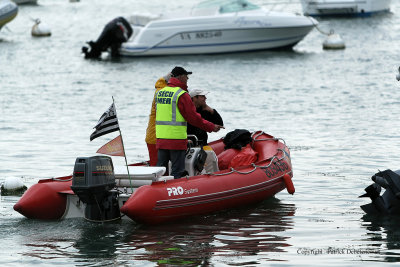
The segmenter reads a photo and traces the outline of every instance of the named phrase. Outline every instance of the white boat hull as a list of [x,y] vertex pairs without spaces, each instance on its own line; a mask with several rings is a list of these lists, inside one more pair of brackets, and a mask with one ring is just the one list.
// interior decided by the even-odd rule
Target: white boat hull
[[6,24],[12,20],[17,16],[18,11],[18,7],[15,3],[8,1],[0,1],[0,29]]
[[13,2],[19,5],[26,4],[37,4],[37,0],[12,0]]
[[246,16],[241,16],[236,13],[220,16],[203,16],[151,21],[145,26],[137,26],[133,25],[134,34],[127,43],[123,43],[119,54],[126,56],[149,56],[168,55],[201,54],[227,53],[257,50],[273,49],[293,46],[303,39],[313,28],[318,22],[310,17],[298,16],[298,15],[282,13],[275,13],[258,10],[246,12]]
[[[202,54],[225,53],[270,49],[286,47],[292,47],[304,38],[307,33],[312,29],[312,26],[307,27],[285,29],[282,33],[282,29],[272,29],[266,28],[262,29],[232,30],[221,30],[194,32],[187,32],[176,34],[167,40],[159,44],[152,47],[144,46],[138,46],[128,43],[122,47],[120,51],[122,55],[131,56],[173,55],[186,54]],[[198,38],[194,36],[211,36]]]
[[376,13],[382,12],[386,12],[390,10],[390,0],[302,0],[301,2],[304,14],[311,16],[327,16],[344,15],[363,16],[367,16]]

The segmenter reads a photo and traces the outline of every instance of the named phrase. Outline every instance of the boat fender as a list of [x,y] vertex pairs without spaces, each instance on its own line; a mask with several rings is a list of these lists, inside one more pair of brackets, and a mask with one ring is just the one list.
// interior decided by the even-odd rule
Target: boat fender
[[336,49],[336,50],[345,48],[345,44],[343,40],[340,36],[341,35],[334,33],[330,33],[323,43],[323,48],[326,49],[332,49],[332,50]]
[[295,192],[295,188],[294,186],[291,178],[290,175],[286,174],[283,177],[283,179],[285,183],[286,188],[289,194],[294,194]]
[[28,189],[27,188],[23,183],[21,179],[17,177],[7,177],[3,184],[1,186],[1,195],[20,195],[26,191]]
[[36,19],[31,31],[31,35],[35,37],[46,37],[51,36],[51,31],[48,25],[42,22],[41,21],[40,19]]
[[396,76],[397,81],[400,81],[400,68],[399,66],[398,73]]

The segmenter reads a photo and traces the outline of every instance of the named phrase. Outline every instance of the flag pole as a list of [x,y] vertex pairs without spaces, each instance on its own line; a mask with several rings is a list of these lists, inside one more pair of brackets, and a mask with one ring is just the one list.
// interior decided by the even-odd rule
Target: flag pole
[[[124,145],[122,134],[120,127],[119,128],[119,132],[121,137],[121,141],[124,155],[126,165],[128,176],[130,182],[130,186],[133,194],[133,189],[131,175],[130,177],[129,169],[126,156]],[[114,98],[112,95],[113,103],[115,108],[115,112],[116,112],[116,108]]]

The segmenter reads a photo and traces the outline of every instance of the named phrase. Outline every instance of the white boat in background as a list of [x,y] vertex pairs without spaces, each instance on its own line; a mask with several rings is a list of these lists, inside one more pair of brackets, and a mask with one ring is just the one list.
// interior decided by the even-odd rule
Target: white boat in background
[[132,25],[133,34],[129,40],[120,47],[120,54],[126,56],[144,56],[190,54],[201,54],[224,53],[271,49],[292,47],[302,40],[319,22],[310,17],[288,13],[270,11],[244,0],[210,0],[201,3],[186,12],[148,16],[138,15],[131,16],[128,20]]
[[389,12],[391,0],[301,0],[302,7],[304,15],[315,16],[368,16],[375,13],[384,12]]
[[14,3],[8,0],[0,0],[0,29],[6,24],[11,21],[17,16],[18,10],[18,6]]
[[11,0],[18,5],[25,4],[37,4],[37,0]]

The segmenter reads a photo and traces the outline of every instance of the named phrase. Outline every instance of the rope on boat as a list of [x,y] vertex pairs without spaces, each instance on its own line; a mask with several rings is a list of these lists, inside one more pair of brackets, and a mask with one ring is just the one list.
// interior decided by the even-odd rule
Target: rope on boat
[[286,154],[284,150],[280,149],[277,150],[282,151],[283,155],[281,158],[279,158],[275,155],[271,158],[270,159],[271,162],[266,166],[257,165],[256,166],[253,162],[254,166],[261,168],[259,169],[265,169],[270,167],[273,162],[274,164],[274,159],[278,159],[275,161],[278,162],[286,158]]
[[334,30],[332,28],[329,33],[324,31],[323,30],[319,28],[318,24],[315,24],[313,20],[310,18],[312,17],[306,16],[311,22],[318,31],[323,34],[328,36],[334,34]]
[[312,22],[312,23],[315,28],[321,33],[329,37],[323,42],[323,48],[326,49],[343,49],[345,48],[345,44],[340,35],[335,33],[333,29],[331,29],[329,33],[322,30],[309,16],[306,17]]
[[[235,173],[244,174],[249,174],[253,172],[258,168],[262,169],[266,169],[270,167],[272,163],[276,164],[276,162],[278,162],[286,158],[286,152],[282,149],[277,149],[277,150],[282,152],[283,156],[280,158],[278,158],[277,153],[272,157],[266,160],[270,160],[270,163],[266,166],[257,165],[253,163],[250,165],[254,167],[253,169],[246,172],[243,172],[236,170],[232,167],[231,166],[231,170],[229,172],[217,174],[215,173],[208,174],[211,176],[220,176],[227,175],[237,172]],[[282,172],[282,170],[279,165],[275,165],[281,170]]]

